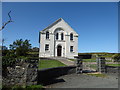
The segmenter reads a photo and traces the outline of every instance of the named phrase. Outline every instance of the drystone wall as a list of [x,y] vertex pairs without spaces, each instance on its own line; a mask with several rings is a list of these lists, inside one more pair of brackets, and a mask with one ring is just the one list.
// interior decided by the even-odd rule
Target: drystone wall
[[120,70],[120,67],[118,66],[107,66],[106,64],[106,73],[114,73],[119,74]]
[[38,65],[38,60],[25,60],[27,61],[23,60],[18,60],[20,61],[16,62],[15,66],[11,67],[7,67],[7,69],[3,71],[3,84],[2,82],[3,86],[15,86],[13,85],[20,86],[33,85],[37,84],[37,79]]

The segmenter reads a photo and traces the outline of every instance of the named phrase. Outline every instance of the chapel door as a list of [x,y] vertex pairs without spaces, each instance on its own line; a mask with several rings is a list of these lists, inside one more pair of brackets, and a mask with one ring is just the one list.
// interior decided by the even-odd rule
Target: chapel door
[[61,56],[62,50],[62,46],[59,45],[57,48],[57,56]]

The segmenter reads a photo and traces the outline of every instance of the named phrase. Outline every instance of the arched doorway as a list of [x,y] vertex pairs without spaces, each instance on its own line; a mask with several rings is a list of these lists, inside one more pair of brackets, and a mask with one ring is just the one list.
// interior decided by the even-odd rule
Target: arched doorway
[[62,47],[63,46],[59,45],[57,47],[57,56],[61,56],[62,51]]

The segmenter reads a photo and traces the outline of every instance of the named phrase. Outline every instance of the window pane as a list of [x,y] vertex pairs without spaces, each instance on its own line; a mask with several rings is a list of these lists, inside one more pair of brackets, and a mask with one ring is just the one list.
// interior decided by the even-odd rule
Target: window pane
[[45,51],[48,51],[49,49],[49,44],[45,44]]
[[46,35],[46,39],[49,39],[49,32],[47,30]]
[[70,46],[70,52],[73,52],[73,46]]
[[73,40],[73,34],[71,32],[70,36],[70,40]]
[[62,32],[61,35],[61,40],[64,40],[64,36]]
[[57,32],[56,34],[56,39],[57,41],[59,36]]

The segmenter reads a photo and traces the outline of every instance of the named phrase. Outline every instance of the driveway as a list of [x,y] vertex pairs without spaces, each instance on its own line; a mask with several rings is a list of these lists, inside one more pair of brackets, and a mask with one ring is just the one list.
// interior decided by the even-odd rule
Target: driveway
[[115,75],[116,74],[111,75],[113,74],[107,74],[107,77],[99,77],[83,74],[72,74],[68,75],[62,76],[58,78],[57,77],[57,81],[59,81],[53,84],[45,86],[48,88],[118,88],[118,78],[117,74]]

